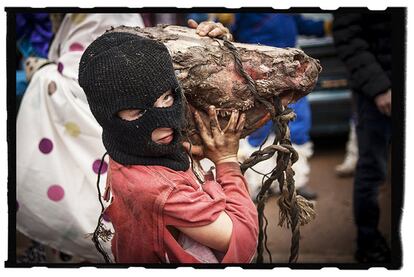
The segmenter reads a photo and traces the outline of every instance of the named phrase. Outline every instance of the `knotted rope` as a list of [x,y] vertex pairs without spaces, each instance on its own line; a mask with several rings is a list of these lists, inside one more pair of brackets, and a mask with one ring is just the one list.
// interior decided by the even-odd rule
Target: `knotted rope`
[[267,227],[268,223],[264,213],[265,204],[271,184],[278,179],[281,195],[278,200],[278,204],[280,208],[279,219],[279,226],[285,226],[291,229],[292,235],[289,262],[292,263],[297,262],[299,252],[300,226],[310,222],[315,216],[313,203],[296,194],[294,182],[294,172],[291,167],[298,159],[298,154],[292,146],[290,140],[290,134],[288,126],[289,121],[293,120],[296,116],[291,109],[284,109],[278,97],[275,97],[273,104],[269,101],[258,94],[255,82],[244,70],[238,50],[228,39],[224,38],[224,46],[227,47],[234,58],[236,71],[246,80],[249,89],[257,100],[264,105],[271,115],[272,120],[275,125],[275,138],[271,146],[261,149],[267,139],[263,142],[258,151],[253,152],[250,157],[243,162],[240,166],[242,173],[262,161],[271,158],[277,151],[276,164],[273,170],[268,174],[263,174],[262,185],[260,191],[257,196],[257,206],[259,227],[259,231],[257,251],[257,263],[263,263],[263,251],[265,247],[269,255],[270,262],[272,262],[271,254],[267,246]]

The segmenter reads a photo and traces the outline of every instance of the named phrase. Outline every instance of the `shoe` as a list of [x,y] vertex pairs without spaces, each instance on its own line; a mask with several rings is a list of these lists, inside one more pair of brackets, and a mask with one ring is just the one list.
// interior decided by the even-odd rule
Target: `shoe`
[[292,144],[293,148],[297,151],[298,155],[298,160],[292,165],[292,169],[295,173],[294,177],[295,183],[295,184],[297,188],[304,187],[309,183],[310,167],[309,159],[312,155],[313,153],[313,145],[310,141],[302,145]]
[[358,150],[356,134],[355,125],[351,123],[351,126],[348,140],[346,148],[346,152],[345,157],[343,162],[335,167],[335,173],[340,177],[348,177],[353,176],[354,173],[356,168],[358,157]]
[[353,176],[356,168],[357,160],[358,157],[354,155],[348,153],[348,154],[342,164],[336,166],[335,168],[335,172],[338,177],[348,177]]
[[369,247],[359,247],[356,252],[355,255],[355,260],[361,263],[390,263],[391,261],[391,252],[385,240],[386,239],[381,238],[377,240]]
[[302,196],[303,197],[308,200],[314,200],[318,197],[316,192],[312,190],[306,185],[301,187],[296,190],[297,194]]

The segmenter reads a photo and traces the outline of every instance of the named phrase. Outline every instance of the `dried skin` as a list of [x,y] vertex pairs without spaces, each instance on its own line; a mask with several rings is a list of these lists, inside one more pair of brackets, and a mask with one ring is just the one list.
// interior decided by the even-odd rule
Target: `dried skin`
[[[186,27],[160,25],[156,27],[139,28],[121,26],[110,31],[113,32],[127,32],[157,40],[165,44],[171,55],[177,78],[192,109],[200,110],[204,121],[208,124],[207,110],[209,106],[213,105],[220,109],[219,114],[219,121],[222,126],[226,125],[229,114],[232,109],[237,109],[246,113],[247,121],[242,136],[246,136],[264,124],[271,116],[262,104],[257,101],[248,87],[245,79],[236,72],[233,54],[223,45],[222,40],[198,36],[194,30]],[[238,49],[244,69],[252,78],[255,82],[258,94],[270,101],[276,96],[286,103],[294,102],[311,92],[316,84],[321,67],[319,61],[307,56],[302,50],[291,48],[284,49],[260,45],[233,43]],[[190,114],[188,117],[191,127],[195,128]],[[197,143],[198,139],[194,137],[193,142]]]

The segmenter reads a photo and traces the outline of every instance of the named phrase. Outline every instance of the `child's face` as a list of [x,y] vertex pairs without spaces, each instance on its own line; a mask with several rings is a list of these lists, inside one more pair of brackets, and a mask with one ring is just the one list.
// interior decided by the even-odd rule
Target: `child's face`
[[[154,142],[160,144],[169,144],[173,139],[173,130],[170,128],[157,128],[152,132],[151,137]],[[164,108],[172,106],[174,102],[174,98],[171,90],[168,90],[158,98],[155,102],[153,106],[159,108]],[[145,110],[133,109],[123,110],[118,112],[118,116],[123,119],[129,121],[135,120],[141,117],[145,112]]]

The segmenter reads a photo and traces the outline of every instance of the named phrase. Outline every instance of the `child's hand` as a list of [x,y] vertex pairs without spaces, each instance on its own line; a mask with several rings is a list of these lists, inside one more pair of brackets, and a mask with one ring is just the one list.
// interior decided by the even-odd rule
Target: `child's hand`
[[196,29],[196,33],[201,36],[206,36],[213,37],[222,38],[226,37],[229,41],[233,41],[233,38],[229,31],[229,29],[223,26],[222,23],[218,22],[218,23],[211,21],[204,21],[199,24],[195,21],[193,19],[189,19],[188,22],[188,26],[191,28]]
[[234,110],[231,115],[227,126],[222,130],[219,124],[215,107],[214,106],[210,106],[208,111],[210,119],[210,130],[208,130],[197,111],[194,114],[195,121],[200,132],[200,136],[203,140],[204,148],[203,155],[208,158],[217,165],[217,164],[225,162],[238,162],[237,158],[237,154],[239,146],[239,142],[242,131],[244,127],[246,117],[244,113],[239,116],[239,111]]

